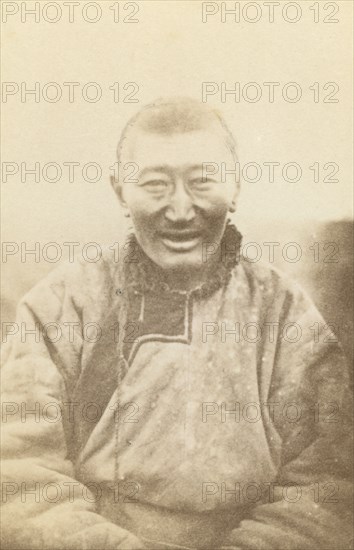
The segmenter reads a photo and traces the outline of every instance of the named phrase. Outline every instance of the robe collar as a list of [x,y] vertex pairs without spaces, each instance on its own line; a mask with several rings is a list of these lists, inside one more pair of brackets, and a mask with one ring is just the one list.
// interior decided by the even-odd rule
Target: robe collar
[[213,294],[219,289],[227,285],[231,277],[232,270],[239,262],[242,236],[235,226],[228,222],[225,229],[218,251],[219,255],[219,261],[215,263],[215,266],[210,273],[208,281],[188,291],[184,291],[172,288],[166,281],[166,272],[160,267],[155,264],[145,253],[139,244],[134,233],[130,234],[127,239],[127,244],[132,247],[136,261],[130,261],[125,264],[125,280],[127,288],[135,293],[143,294],[149,291],[156,292],[166,292],[184,294],[192,294],[196,297],[203,298]]

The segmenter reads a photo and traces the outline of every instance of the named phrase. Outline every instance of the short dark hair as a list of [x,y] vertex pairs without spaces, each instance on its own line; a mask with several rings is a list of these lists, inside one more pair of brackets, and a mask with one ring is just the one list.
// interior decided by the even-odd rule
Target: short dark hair
[[143,131],[158,134],[185,133],[206,128],[215,123],[219,124],[221,133],[236,162],[237,162],[236,142],[222,115],[216,110],[194,99],[186,97],[174,97],[166,99],[161,98],[145,106],[129,120],[122,132],[117,149],[117,153],[118,161],[121,161],[122,153],[129,135],[133,129],[139,129]]

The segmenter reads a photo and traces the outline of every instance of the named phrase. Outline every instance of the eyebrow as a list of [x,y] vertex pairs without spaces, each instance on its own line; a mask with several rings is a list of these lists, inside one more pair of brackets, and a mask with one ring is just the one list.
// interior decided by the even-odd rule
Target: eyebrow
[[[144,168],[140,173],[140,177],[143,177],[146,173],[151,172],[170,173],[173,171],[173,167],[172,167],[168,165],[156,165],[158,166],[153,166]],[[203,169],[203,165],[199,164],[194,164],[196,165],[190,165],[186,167],[185,171],[186,171],[190,172],[198,169],[201,170]]]

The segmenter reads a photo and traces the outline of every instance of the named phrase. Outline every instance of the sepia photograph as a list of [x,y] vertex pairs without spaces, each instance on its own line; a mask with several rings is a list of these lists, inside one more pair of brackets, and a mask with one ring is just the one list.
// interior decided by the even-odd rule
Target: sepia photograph
[[4,0],[1,4],[1,215],[1,549],[11,550],[353,550],[353,1],[320,1],[80,0]]

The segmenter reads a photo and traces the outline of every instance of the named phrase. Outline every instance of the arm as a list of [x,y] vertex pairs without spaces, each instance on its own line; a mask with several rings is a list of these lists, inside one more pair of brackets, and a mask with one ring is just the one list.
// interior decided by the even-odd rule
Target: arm
[[[63,323],[80,323],[80,312],[68,291],[76,288],[73,280],[71,286],[66,283],[64,276],[52,275],[28,293],[18,308],[17,326],[18,331],[7,350],[7,359],[2,369],[3,405],[3,433],[2,437],[3,459],[2,467],[3,509],[3,521],[2,538],[4,549],[54,549],[87,550],[100,548],[106,550],[143,548],[141,542],[133,535],[96,513],[95,499],[88,489],[75,480],[74,467],[68,457],[68,438],[60,412],[67,410],[71,390],[79,373],[82,342],[78,331],[73,338],[68,336],[68,326]],[[24,329],[34,329],[37,323],[37,334],[25,334]],[[48,338],[43,337],[44,327],[54,333]],[[65,328],[57,339],[55,325]],[[50,327],[49,323],[56,323]]]
[[[285,323],[296,322],[301,328],[302,334],[298,342],[288,342],[279,337],[268,402],[278,402],[280,411],[284,404],[295,403],[297,407],[292,409],[290,415],[301,416],[292,423],[279,414],[274,414],[274,425],[282,440],[282,456],[276,485],[264,503],[255,506],[249,517],[243,521],[237,529],[233,530],[224,544],[224,548],[248,550],[294,550],[325,549],[342,550],[349,548],[352,535],[350,506],[351,438],[351,404],[347,371],[343,354],[333,335],[321,330],[316,341],[310,327],[317,326],[324,327],[324,322],[314,306],[301,292],[287,298],[288,307],[283,317]],[[287,490],[291,485],[296,488]]]

